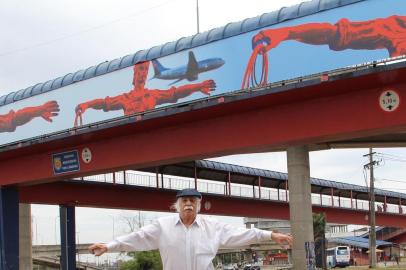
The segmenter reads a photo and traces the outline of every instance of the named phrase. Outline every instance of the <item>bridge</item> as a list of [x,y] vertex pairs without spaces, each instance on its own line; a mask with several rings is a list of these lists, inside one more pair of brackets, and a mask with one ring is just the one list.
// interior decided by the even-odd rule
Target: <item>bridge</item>
[[[271,218],[289,220],[289,200],[288,177],[286,173],[247,167],[205,160],[196,161],[148,168],[140,171],[124,171],[108,174],[96,175],[49,184],[21,187],[20,191],[21,201],[43,204],[53,204],[64,205],[73,203],[77,206],[114,208],[125,209],[137,209],[153,211],[171,211],[169,207],[173,201],[175,190],[186,188],[195,188],[204,193],[202,204],[202,213],[207,214]],[[324,212],[328,222],[335,223],[368,225],[366,217],[369,210],[369,193],[366,187],[321,179],[311,178],[312,199],[314,212]],[[406,228],[406,194],[378,189],[375,192],[376,200],[377,224],[382,226],[401,227]]]
[[[61,230],[62,270],[75,268],[75,206],[86,206],[169,211],[177,187],[168,175],[191,178],[185,185],[204,190],[212,181],[217,182],[213,190],[208,188],[204,194],[202,213],[254,217],[271,217],[291,220],[292,232],[295,237],[292,256],[296,270],[309,266],[311,250],[305,250],[306,243],[313,243],[312,212],[326,212],[328,221],[365,224],[367,193],[365,188],[310,179],[309,151],[334,148],[367,147],[401,147],[406,145],[406,106],[398,100],[405,100],[406,58],[402,54],[405,49],[392,47],[404,44],[388,40],[388,48],[363,35],[368,32],[384,37],[392,29],[375,22],[391,24],[393,18],[403,19],[406,8],[404,1],[394,0],[394,11],[387,10],[383,1],[349,0],[315,0],[192,36],[107,62],[8,94],[0,98],[1,127],[0,138],[0,269],[19,269],[19,202],[60,204]],[[202,51],[210,52],[210,59],[220,56],[228,63],[239,59],[241,67],[236,72],[229,63],[210,73],[210,80],[181,84],[162,91],[154,80],[147,81],[149,63],[155,59],[180,61],[193,50],[197,54]],[[286,150],[289,176],[244,172],[235,168],[209,170],[207,166],[191,161],[232,154],[253,153]],[[301,20],[291,24],[304,36],[292,41],[293,49],[277,48],[287,57],[276,63],[278,67],[290,64],[286,69],[272,68],[272,76],[282,70],[276,78],[268,82],[268,49],[274,48],[271,26],[276,26],[289,37],[288,29],[276,24],[297,18]],[[379,190],[377,194],[377,224],[405,226],[404,195]],[[324,40],[314,40],[316,28],[306,33],[313,19],[337,33]],[[144,186],[130,184],[130,170],[139,170],[153,174]],[[345,35],[343,23],[360,22],[365,27],[378,26],[357,35]],[[313,55],[312,63],[301,70],[295,59],[289,58],[293,50],[301,52],[301,57]],[[260,84],[255,80],[255,58],[263,56]],[[112,181],[108,183],[93,182],[91,175],[111,174]],[[325,42],[326,52],[319,49],[307,54],[319,42]],[[93,119],[84,114],[86,109],[97,111]],[[361,11],[372,8],[380,14],[366,14]],[[205,96],[214,90],[217,82],[220,87],[210,97]],[[81,95],[82,91],[89,91],[89,100]],[[245,196],[247,185],[253,194]],[[125,171],[119,184],[119,171]],[[106,88],[101,97],[99,90],[101,86]],[[343,36],[358,40],[339,40]],[[305,50],[300,42],[308,42]],[[226,53],[232,46],[234,54]],[[186,99],[193,93],[197,98]],[[355,47],[358,53],[349,53]],[[42,121],[31,121],[35,117]]]

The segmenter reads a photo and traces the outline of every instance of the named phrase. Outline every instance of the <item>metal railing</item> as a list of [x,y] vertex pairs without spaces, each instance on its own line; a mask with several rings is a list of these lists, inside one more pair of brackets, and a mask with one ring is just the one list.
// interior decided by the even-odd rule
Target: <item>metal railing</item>
[[[98,175],[94,175],[81,178],[76,178],[73,180],[81,180],[101,182],[141,186],[146,187],[161,188],[178,190],[186,188],[195,188],[195,179],[171,176],[159,174],[160,175],[131,171],[122,171],[118,172]],[[229,194],[227,194],[228,187],[228,182],[221,182],[202,179],[196,179],[197,189],[201,192],[205,193],[227,195],[237,197],[289,202],[289,191],[284,189],[279,189],[264,187],[246,185],[233,183],[230,184],[231,188]],[[331,207],[353,209],[364,211],[369,211],[369,201],[344,197],[339,197],[335,196],[312,193],[311,197],[313,205],[319,205],[327,207]],[[406,207],[393,204],[386,204],[386,211],[381,203],[375,203],[375,210],[378,212],[383,212],[401,214],[405,214]]]

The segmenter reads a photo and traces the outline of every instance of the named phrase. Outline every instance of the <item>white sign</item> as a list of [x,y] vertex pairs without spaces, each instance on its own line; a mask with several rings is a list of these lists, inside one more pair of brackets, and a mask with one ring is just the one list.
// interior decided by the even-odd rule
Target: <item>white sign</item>
[[206,210],[210,210],[211,209],[211,205],[210,201],[206,201],[204,204],[205,211]]
[[389,112],[395,111],[399,106],[400,102],[400,100],[399,96],[397,92],[393,90],[386,90],[382,92],[379,99],[380,106],[384,111]]
[[83,162],[87,164],[91,162],[92,158],[92,154],[90,149],[86,147],[86,148],[83,149],[81,154]]

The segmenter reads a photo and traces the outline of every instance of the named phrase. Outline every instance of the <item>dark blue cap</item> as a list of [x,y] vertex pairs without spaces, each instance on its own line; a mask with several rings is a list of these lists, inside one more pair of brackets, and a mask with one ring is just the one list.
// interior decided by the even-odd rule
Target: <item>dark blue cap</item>
[[201,193],[199,192],[195,189],[184,189],[177,192],[176,198],[185,197],[197,197],[201,199],[202,197]]

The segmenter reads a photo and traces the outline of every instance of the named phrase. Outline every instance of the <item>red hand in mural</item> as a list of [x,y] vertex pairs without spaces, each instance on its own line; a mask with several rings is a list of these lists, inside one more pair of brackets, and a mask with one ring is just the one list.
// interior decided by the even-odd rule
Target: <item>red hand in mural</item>
[[87,109],[91,108],[97,110],[109,111],[118,110],[124,110],[124,115],[128,115],[153,109],[158,105],[169,103],[175,103],[180,99],[188,96],[196,92],[200,92],[206,95],[210,95],[210,92],[215,90],[216,86],[214,80],[207,80],[200,83],[186,85],[178,87],[172,87],[166,90],[154,89],[149,89],[145,88],[145,83],[147,78],[150,61],[134,65],[133,89],[126,93],[113,97],[107,97],[103,99],[96,99],[86,102],[77,105],[75,109],[76,115],[74,125],[75,127],[83,123],[82,116]]
[[4,115],[0,115],[0,132],[11,132],[15,131],[17,126],[20,126],[25,124],[32,120],[33,118],[40,117],[49,122],[52,122],[52,117],[58,116],[59,108],[59,104],[55,101],[50,101],[40,106],[32,107],[27,107],[17,111],[11,110],[8,114]]
[[[259,83],[255,83],[255,76],[254,71],[256,58],[261,54],[263,58],[263,66],[268,64],[267,52],[275,48],[283,41],[292,40],[312,45],[328,45],[331,50],[340,51],[348,49],[359,50],[369,50],[386,49],[391,57],[406,54],[406,16],[399,16],[395,15],[385,18],[380,18],[368,21],[352,22],[345,18],[340,20],[336,24],[324,23],[311,23],[288,27],[269,29],[261,31],[253,37],[252,42],[253,52],[248,62],[246,70],[243,79],[242,88],[247,88],[251,86],[260,86],[267,83],[267,74],[263,74],[262,78]],[[268,69],[264,67],[263,72]]]

